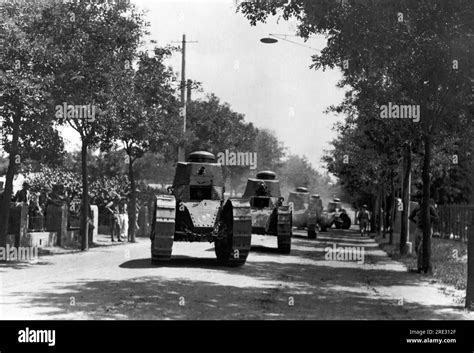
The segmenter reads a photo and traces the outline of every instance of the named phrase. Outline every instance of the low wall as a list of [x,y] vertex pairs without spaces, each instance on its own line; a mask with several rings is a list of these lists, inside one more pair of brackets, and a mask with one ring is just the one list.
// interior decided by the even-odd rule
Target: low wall
[[47,247],[52,247],[57,245],[57,232],[28,232],[25,237],[22,238],[21,242],[21,246],[28,247],[36,247],[40,248]]
[[[9,224],[7,242],[10,246],[21,247],[19,246],[30,247],[45,247],[60,246],[74,248],[80,248],[81,245],[79,229],[68,229],[68,215],[69,211],[66,205],[58,206],[49,204],[46,211],[45,226],[46,231],[34,231],[28,232],[28,225],[29,221],[28,212],[28,207],[26,204],[12,203],[10,211]],[[90,241],[96,239],[99,232],[98,217],[98,207],[92,204],[91,207],[93,217],[92,222],[94,226],[93,230],[89,233]]]
[[11,242],[9,244],[19,247],[21,244],[21,239],[26,236],[28,227],[28,207],[26,204],[18,203],[11,203],[9,216],[9,220],[8,229],[9,239],[6,240]]
[[68,214],[68,210],[66,205],[58,206],[51,204],[47,206],[46,213],[46,230],[50,232],[57,232],[57,245],[60,246],[62,245],[62,239],[66,237],[67,227]]

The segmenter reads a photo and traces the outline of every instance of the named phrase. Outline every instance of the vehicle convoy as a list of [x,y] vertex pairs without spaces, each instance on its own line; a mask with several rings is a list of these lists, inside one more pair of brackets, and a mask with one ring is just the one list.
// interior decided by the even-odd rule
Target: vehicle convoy
[[262,171],[256,174],[256,178],[249,178],[246,187],[243,198],[250,199],[252,226],[252,233],[276,236],[277,238],[278,250],[282,253],[288,254],[291,250],[292,224],[292,213],[289,206],[283,206],[284,199],[281,195],[279,182],[276,178],[276,173],[269,171]]
[[351,225],[351,220],[346,210],[342,208],[341,202],[339,198],[334,198],[330,203],[329,201],[327,209],[323,210],[320,221],[320,228],[323,232],[330,228],[334,225],[338,229],[349,229]]
[[322,201],[319,195],[315,194],[310,195],[307,188],[303,187],[297,187],[296,190],[289,193],[288,202],[292,209],[292,214],[293,226],[299,229],[306,228],[309,239],[315,239],[317,236],[318,225],[322,210]]
[[169,189],[170,195],[156,195],[152,224],[151,239],[151,249],[152,263],[158,264],[171,259],[172,249],[174,241],[187,241],[191,242],[204,241],[214,242],[217,259],[220,264],[231,266],[240,266],[245,263],[251,246],[251,234],[252,226],[250,204],[248,200],[240,199],[224,199],[224,182],[221,164],[215,162],[215,157],[212,153],[201,151],[190,153],[188,162],[178,162],[173,184]]

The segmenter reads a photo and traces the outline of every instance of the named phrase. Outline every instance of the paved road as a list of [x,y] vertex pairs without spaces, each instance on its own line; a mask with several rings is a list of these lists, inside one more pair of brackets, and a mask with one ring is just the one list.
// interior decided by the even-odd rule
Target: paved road
[[[276,238],[254,235],[252,241],[252,250],[246,265],[238,269],[217,266],[212,243],[175,243],[172,260],[164,267],[151,266],[149,239],[139,239],[138,243],[96,248],[84,253],[41,257],[39,264],[23,266],[0,265],[0,319],[276,319],[472,319],[450,296],[443,294],[438,284],[429,282],[420,275],[408,273],[403,265],[388,258],[370,238],[360,238],[355,231],[332,230],[318,235],[318,240],[310,240],[301,232],[295,231],[292,254],[283,256],[276,252]],[[338,247],[359,246],[364,248],[364,262],[327,260],[325,249],[334,245]]]

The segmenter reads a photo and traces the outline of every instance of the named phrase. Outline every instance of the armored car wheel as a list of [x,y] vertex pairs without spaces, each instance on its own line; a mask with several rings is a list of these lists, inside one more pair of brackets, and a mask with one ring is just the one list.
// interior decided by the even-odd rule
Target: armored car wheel
[[159,265],[171,259],[173,239],[160,237],[156,237],[152,242],[151,262],[155,265]]
[[171,258],[171,256],[165,258],[158,256],[153,257],[153,254],[152,257],[151,261],[152,265],[158,265],[156,266],[162,265],[169,261]]
[[228,200],[225,205],[221,215],[218,236],[215,241],[215,251],[218,262],[223,265],[235,267],[244,265],[249,253],[251,245],[251,232],[252,226],[250,214],[250,205],[247,201],[233,200]]
[[152,231],[150,236],[151,240],[151,260],[152,264],[160,264],[171,259],[172,249],[174,240],[175,226],[175,214],[176,202],[174,197],[170,196],[160,196],[156,199],[154,216],[152,223]]
[[287,236],[283,236],[279,235],[277,239],[278,239],[278,249],[281,254],[289,254],[291,251],[291,234]]

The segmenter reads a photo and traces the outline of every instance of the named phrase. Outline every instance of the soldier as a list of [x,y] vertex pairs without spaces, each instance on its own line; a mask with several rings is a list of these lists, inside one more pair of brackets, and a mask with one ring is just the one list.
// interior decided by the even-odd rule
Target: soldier
[[367,229],[370,221],[370,214],[368,210],[367,209],[367,205],[364,204],[362,207],[361,211],[359,211],[358,216],[358,220],[360,228],[361,235],[362,237],[367,233]]
[[114,242],[114,234],[117,234],[117,239],[120,243],[122,241],[121,236],[120,220],[119,213],[119,205],[121,200],[121,196],[118,193],[114,192],[112,194],[113,198],[110,202],[106,204],[105,208],[110,212],[110,225],[111,237],[111,241]]

